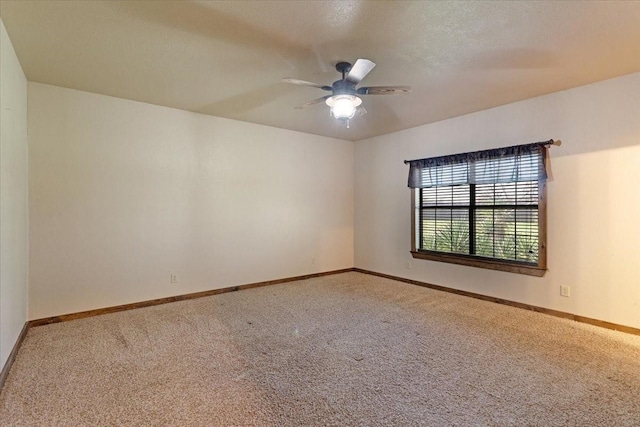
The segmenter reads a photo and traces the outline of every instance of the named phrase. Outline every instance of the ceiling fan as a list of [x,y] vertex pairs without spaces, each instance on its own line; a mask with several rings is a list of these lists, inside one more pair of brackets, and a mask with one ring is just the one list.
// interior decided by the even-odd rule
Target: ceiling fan
[[338,72],[342,74],[342,78],[336,81],[330,86],[292,78],[283,78],[283,82],[292,84],[315,87],[332,93],[333,94],[318,98],[296,107],[296,109],[302,109],[325,102],[330,108],[330,112],[335,118],[346,122],[348,126],[350,120],[357,114],[361,116],[366,113],[359,95],[387,95],[406,94],[412,89],[408,86],[376,86],[355,88],[369,74],[376,64],[368,59],[358,59],[353,65],[347,62],[338,62],[335,67]]

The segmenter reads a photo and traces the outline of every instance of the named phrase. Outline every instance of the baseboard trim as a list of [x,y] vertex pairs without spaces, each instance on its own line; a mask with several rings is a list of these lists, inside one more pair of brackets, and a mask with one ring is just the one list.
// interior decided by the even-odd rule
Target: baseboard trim
[[556,317],[567,319],[600,327],[636,335],[640,335],[640,328],[637,328],[591,318],[560,311],[508,300],[456,289],[391,275],[353,267],[352,271],[398,281],[427,288],[482,300],[510,306],[549,315]]
[[25,322],[13,348],[8,357],[6,362],[4,366],[0,372],[0,390],[2,390],[8,376],[11,368],[14,362],[19,349],[26,336],[27,332],[29,328],[29,323]]
[[228,287],[174,296],[109,307],[102,308],[79,312],[44,318],[28,321],[29,327],[34,327],[79,319],[117,312],[152,306],[174,302],[205,297],[230,292],[284,283],[349,272],[354,270],[351,268],[343,269],[292,277],[278,279]]
[[471,292],[387,274],[354,267],[343,269],[266,281],[223,288],[150,300],[128,304],[85,311],[33,320],[26,323],[14,348],[0,376],[0,389],[4,382],[13,359],[29,327],[34,327],[123,311],[215,295],[225,293],[319,277],[350,272],[357,272],[389,279],[431,289],[473,298],[536,312],[592,325],[608,329],[640,336],[640,328],[623,325],[560,311]]

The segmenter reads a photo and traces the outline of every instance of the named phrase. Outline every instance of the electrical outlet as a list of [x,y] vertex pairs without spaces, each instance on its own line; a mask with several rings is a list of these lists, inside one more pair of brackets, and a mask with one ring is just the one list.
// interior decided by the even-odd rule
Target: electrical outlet
[[560,286],[560,292],[561,296],[566,297],[570,297],[570,287],[568,286]]
[[411,261],[406,261],[405,265],[406,269],[410,270],[412,266],[412,265]]
[[171,274],[170,276],[170,280],[172,284],[174,284],[178,283],[178,278],[176,274]]
[[316,261],[316,260],[315,258],[311,258],[311,265],[315,265]]

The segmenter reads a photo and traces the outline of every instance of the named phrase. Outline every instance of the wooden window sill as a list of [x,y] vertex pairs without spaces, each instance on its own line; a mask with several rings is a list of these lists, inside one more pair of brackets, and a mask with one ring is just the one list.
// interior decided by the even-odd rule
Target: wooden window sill
[[411,251],[413,258],[450,263],[469,266],[483,268],[533,276],[542,277],[547,270],[547,268],[518,263],[513,263],[506,261],[490,260],[477,257],[452,254],[445,254],[421,251]]

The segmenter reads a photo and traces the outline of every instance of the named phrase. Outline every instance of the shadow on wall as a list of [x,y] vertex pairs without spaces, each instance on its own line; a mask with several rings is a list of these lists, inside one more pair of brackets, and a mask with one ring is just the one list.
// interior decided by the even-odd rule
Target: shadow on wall
[[[561,147],[552,150],[552,157],[560,157],[640,145],[640,101],[640,72],[590,85],[583,88],[578,88],[551,94],[553,102],[545,102],[542,110],[544,115],[540,123],[541,127],[550,129],[554,133],[552,137],[562,139],[563,143]],[[532,100],[534,102],[547,98],[542,97]],[[560,129],[565,131],[557,134],[555,129]],[[636,87],[636,91],[628,89]]]

